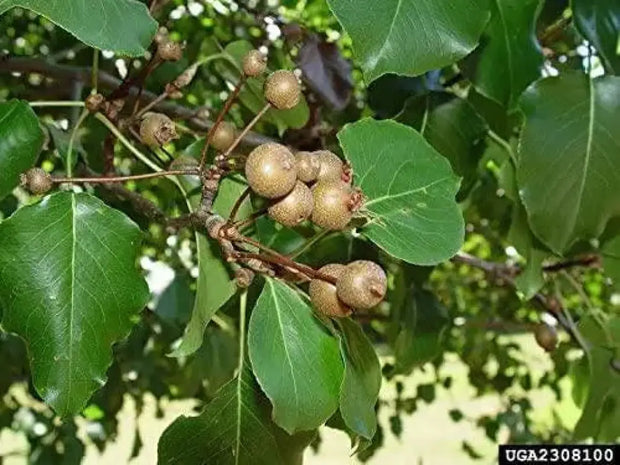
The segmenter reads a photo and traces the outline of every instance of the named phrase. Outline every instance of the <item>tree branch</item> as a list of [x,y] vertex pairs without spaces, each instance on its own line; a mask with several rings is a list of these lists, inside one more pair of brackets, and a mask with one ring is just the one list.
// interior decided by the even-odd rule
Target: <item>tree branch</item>
[[[90,85],[92,71],[91,67],[79,67],[66,65],[52,64],[40,59],[17,57],[5,57],[0,60],[0,73],[37,73],[57,80],[73,82],[78,81]],[[212,121],[196,117],[196,110],[171,102],[160,102],[155,108],[173,117],[185,119],[193,127],[202,131],[208,131],[214,126]],[[104,71],[98,71],[98,82],[100,89],[114,90],[118,88],[122,81],[114,76]],[[254,132],[249,132],[243,139],[243,143],[251,146],[255,146],[275,140]],[[143,91],[139,98],[146,103],[157,99],[158,95],[148,91]],[[129,96],[134,97],[138,96],[138,88],[132,86],[129,90]]]

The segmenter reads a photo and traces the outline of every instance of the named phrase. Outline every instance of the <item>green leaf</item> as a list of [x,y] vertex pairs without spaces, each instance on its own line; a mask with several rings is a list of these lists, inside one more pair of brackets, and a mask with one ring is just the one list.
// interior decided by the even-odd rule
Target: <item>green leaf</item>
[[620,235],[619,235],[607,241],[606,241],[601,250],[604,269],[606,274],[611,277],[616,289],[620,289]]
[[375,0],[328,0],[329,6],[343,27],[352,39],[354,52],[363,69],[366,79],[369,83],[384,74],[391,73],[413,76],[451,64],[464,57],[474,49],[489,18],[489,14],[486,0],[461,0],[457,2],[450,0],[383,0],[379,6]]
[[483,36],[480,45],[462,64],[461,69],[481,93],[509,108],[515,107],[522,92],[534,81],[540,77],[540,71],[543,61],[542,51],[536,37],[536,21],[540,8],[540,0],[491,0],[491,19]]
[[[290,110],[282,110],[272,109],[268,110],[262,120],[276,125],[280,133],[289,128],[294,128],[296,129],[304,127],[309,118],[310,114],[308,105],[304,96],[302,94],[299,104]],[[235,64],[234,67],[231,62],[220,61],[216,63],[216,68],[221,75],[226,79],[232,82],[237,82],[241,73],[242,62],[245,55],[251,50],[255,48],[250,42],[243,40],[228,43],[224,51]],[[263,94],[263,85],[265,80],[265,76],[254,78],[250,78],[238,96],[241,103],[254,113],[258,113],[266,104],[267,102]]]
[[[170,355],[174,357],[186,356],[198,350],[203,341],[204,330],[218,309],[228,301],[235,293],[237,289],[235,281],[228,266],[222,256],[218,244],[210,240],[203,233],[196,233],[197,249],[199,272],[193,312],[180,344]],[[220,184],[217,196],[213,205],[213,210],[222,217],[227,218],[235,202],[247,187],[245,184],[233,178],[225,178]],[[243,219],[252,214],[252,208],[248,198],[240,206],[238,218]],[[184,180],[189,191],[196,181],[195,177],[191,180]],[[189,200],[195,207],[199,201],[199,194]]]
[[340,392],[340,411],[346,425],[355,433],[368,439],[372,439],[377,429],[377,422],[375,408],[381,384],[381,366],[379,360],[372,344],[359,325],[348,318],[339,320],[339,326],[342,334],[341,349],[345,364],[344,376]]
[[620,183],[620,140],[615,136],[620,118],[620,78],[608,76],[590,81],[586,76],[579,74],[567,74],[559,77],[549,78],[536,82],[523,95],[521,106],[526,118],[526,122],[521,136],[517,170],[517,179],[522,200],[527,211],[531,228],[538,238],[554,252],[561,254],[577,241],[594,239],[602,233],[609,219],[620,212],[617,200],[617,187]]
[[520,274],[515,280],[517,290],[521,292],[526,300],[531,300],[543,286],[544,282],[543,270],[542,266],[544,261],[548,254],[544,251],[538,250],[532,247],[526,256],[527,264]]
[[364,119],[346,126],[339,132],[338,137],[347,159],[352,163],[357,184],[366,196],[365,208],[370,218],[369,224],[362,229],[362,233],[392,256],[414,264],[427,265],[439,263],[453,256],[460,248],[464,235],[464,221],[459,207],[454,198],[459,188],[459,179],[453,173],[449,162],[432,148],[417,131],[393,121],[377,121],[370,119]]
[[588,41],[592,43],[601,57],[604,64],[607,69],[615,74],[620,74],[620,53],[619,49],[620,39],[620,3],[616,0],[572,0],[572,7],[575,23],[578,29]]
[[484,148],[484,138],[489,128],[485,121],[466,100],[457,98],[447,93],[434,92],[427,95],[413,98],[408,100],[401,114],[397,117],[398,121],[411,126],[418,130],[435,149],[449,160],[454,171],[464,178],[462,190],[467,191],[477,179],[477,167]]
[[407,297],[404,303],[404,307],[399,310],[397,323],[398,331],[394,343],[395,364],[394,369],[394,374],[408,374],[416,367],[433,360],[440,353],[443,335],[448,321],[447,311],[431,292],[416,288],[412,293],[412,297]]
[[254,372],[261,387],[273,404],[273,416],[275,423],[289,433],[318,428],[336,411],[343,374],[343,365],[336,338],[330,335],[314,315],[310,307],[297,292],[282,282],[268,278],[250,318],[248,334],[248,349]]
[[140,240],[140,230],[124,214],[108,207],[91,195],[63,192],[45,198],[41,203],[20,209],[9,219],[0,224],[0,299],[4,312],[2,324],[5,329],[21,336],[28,344],[34,384],[41,397],[61,415],[76,414],[83,408],[93,392],[105,383],[106,371],[112,361],[111,345],[129,334],[134,319],[147,303],[149,295],[147,285],[135,267]]
[[[527,214],[523,206],[517,199],[517,203],[513,208],[513,214],[512,223],[508,235],[508,240],[519,252],[522,256],[526,258],[527,264],[520,274],[515,280],[517,290],[521,292],[526,300],[530,300],[544,286],[543,262],[549,254],[543,250],[540,244],[533,235],[527,221]],[[507,163],[511,172],[515,172],[512,164],[509,160]]]
[[0,200],[9,194],[20,182],[20,174],[33,166],[40,151],[43,140],[43,134],[40,128],[37,117],[27,103],[16,100],[0,103]]
[[620,436],[620,373],[611,366],[614,358],[620,351],[620,317],[615,316],[604,322],[604,328],[592,318],[584,318],[579,324],[578,329],[589,344],[587,355],[589,367],[589,389],[583,410],[574,432],[576,440],[582,440],[592,436],[596,441],[615,442]]
[[28,9],[47,18],[72,34],[79,40],[92,47],[104,50],[110,50],[127,56],[142,56],[148,47],[157,27],[156,21],[151,17],[145,4],[135,0],[100,0],[96,3],[86,0],[57,1],[53,0],[0,0],[0,15],[13,7],[20,7]]
[[260,391],[249,369],[245,369],[236,378],[225,385],[205,408],[199,416],[190,418],[182,416],[169,426],[163,434],[158,445],[158,465],[251,465],[288,465],[281,456],[276,439],[275,427],[269,418],[269,404]]
[[190,278],[187,273],[179,272],[170,284],[161,295],[153,312],[158,315],[161,320],[175,327],[180,326],[181,328],[186,324],[189,319],[194,300],[194,295],[190,287]]

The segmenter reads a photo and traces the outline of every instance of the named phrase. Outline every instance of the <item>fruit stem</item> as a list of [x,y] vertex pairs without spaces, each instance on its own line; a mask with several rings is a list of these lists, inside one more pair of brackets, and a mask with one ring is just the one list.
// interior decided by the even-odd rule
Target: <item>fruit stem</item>
[[216,120],[208,133],[203,147],[201,152],[200,169],[202,172],[205,167],[208,148],[217,129],[223,120],[224,116],[228,113],[231,107],[246,81],[245,76],[242,76],[231,93],[226,101],[224,106],[217,116]]
[[262,209],[253,213],[247,218],[243,220],[241,220],[233,224],[234,227],[238,230],[240,230],[252,224],[254,221],[267,213],[267,209]]
[[114,183],[155,178],[159,177],[183,175],[199,175],[198,170],[171,170],[169,171],[162,171],[137,175],[119,176],[109,177],[105,176],[101,177],[53,177],[51,182],[58,183],[104,183],[102,184],[110,183]]
[[244,200],[248,197],[251,192],[250,186],[244,190],[244,192],[237,199],[231,211],[229,216],[228,223],[234,223],[236,217],[239,209],[241,206]]
[[321,232],[313,236],[297,249],[288,255],[289,258],[293,259],[302,254],[306,251],[312,246],[333,232],[328,230],[322,230]]
[[262,250],[274,258],[278,260],[277,264],[290,267],[301,271],[311,277],[319,277],[319,279],[325,280],[334,284],[336,283],[336,278],[319,272],[306,265],[298,263],[286,256],[251,238],[237,233],[234,237],[228,237],[229,240],[236,242],[243,242]]
[[231,256],[236,259],[253,259],[287,268],[291,268],[297,270],[313,279],[319,279],[335,285],[338,279],[320,272],[308,266],[296,262],[280,254],[274,255],[274,256],[248,252],[236,252]]
[[271,108],[271,104],[267,103],[247,126],[243,130],[240,134],[238,134],[235,140],[232,144],[226,151],[223,155],[226,159],[232,152],[239,144],[241,141],[247,134],[256,124],[265,113]]

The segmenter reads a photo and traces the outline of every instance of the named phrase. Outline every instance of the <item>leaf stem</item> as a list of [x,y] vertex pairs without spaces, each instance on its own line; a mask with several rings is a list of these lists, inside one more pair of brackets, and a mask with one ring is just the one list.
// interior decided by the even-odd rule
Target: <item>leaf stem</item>
[[84,107],[84,101],[32,101],[28,103],[32,107]]
[[241,293],[240,298],[239,311],[239,347],[238,376],[241,377],[241,372],[243,368],[245,357],[245,329],[246,321],[247,299],[247,289]]
[[112,134],[117,137],[120,142],[141,161],[154,171],[159,172],[164,170],[158,166],[154,163],[145,155],[132,144],[121,132],[112,121],[109,120],[106,116],[101,113],[96,113],[95,117],[105,125]]
[[105,184],[110,183],[120,183],[128,181],[132,181],[149,179],[161,177],[181,175],[199,175],[198,170],[170,170],[168,171],[162,171],[137,175],[118,176],[110,177],[105,176],[99,177],[53,177],[52,180],[55,183],[101,183]]
[[224,158],[228,157],[232,152],[239,144],[241,141],[247,134],[256,124],[265,113],[271,108],[271,104],[268,102],[253,119],[236,138],[232,145],[228,148],[224,154],[223,153]]
[[93,50],[93,61],[91,73],[91,80],[92,92],[95,93],[97,92],[98,82],[99,59],[99,50],[95,48]]
[[228,223],[234,223],[236,217],[241,206],[245,199],[249,196],[251,192],[251,187],[247,187],[243,192],[237,199],[232,209],[229,216]]
[[327,230],[323,230],[312,237],[297,249],[288,255],[289,258],[293,259],[297,257],[305,252],[311,247],[318,242],[329,235],[332,231]]
[[73,129],[69,140],[66,158],[66,166],[68,178],[73,176],[74,159],[73,161],[73,149],[78,130],[81,126],[90,113],[88,110],[83,110],[78,119]]
[[489,128],[488,133],[489,138],[497,144],[504,149],[514,163],[516,161],[516,157],[511,145],[505,140],[492,130]]

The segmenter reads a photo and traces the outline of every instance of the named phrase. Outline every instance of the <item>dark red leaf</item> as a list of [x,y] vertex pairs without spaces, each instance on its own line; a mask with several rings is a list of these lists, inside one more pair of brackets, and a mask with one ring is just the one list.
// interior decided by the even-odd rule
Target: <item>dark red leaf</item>
[[351,73],[352,66],[341,54],[336,44],[326,42],[314,34],[308,34],[299,52],[297,62],[303,73],[303,78],[309,88],[313,91],[326,103],[337,110],[342,110],[348,103],[353,85]]

